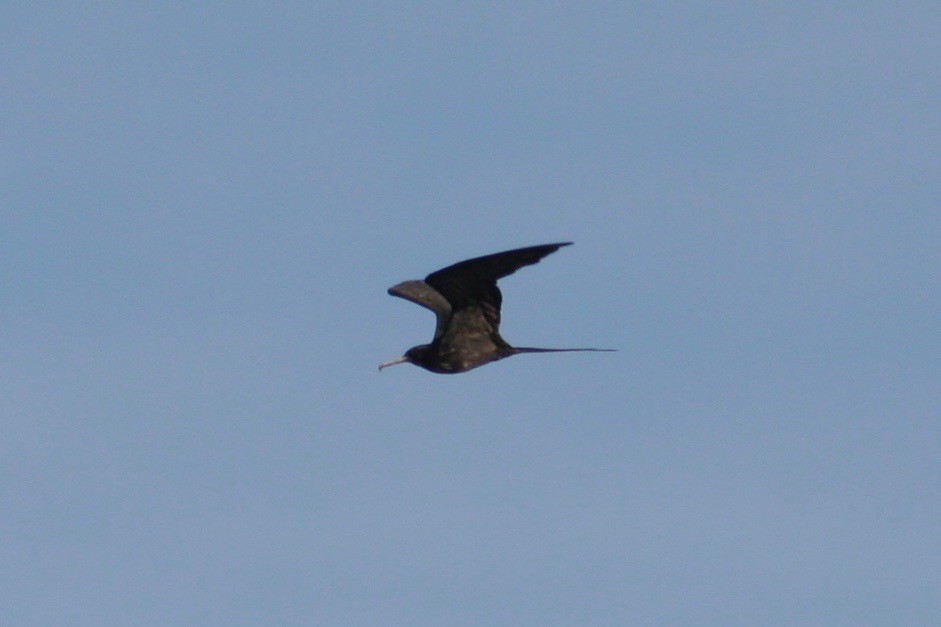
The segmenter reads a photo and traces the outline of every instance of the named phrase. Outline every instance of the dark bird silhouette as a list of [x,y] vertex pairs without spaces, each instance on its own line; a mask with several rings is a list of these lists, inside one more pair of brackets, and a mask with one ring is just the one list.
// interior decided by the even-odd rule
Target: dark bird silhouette
[[578,348],[545,348],[513,347],[500,336],[499,330],[502,295],[497,285],[497,280],[513,273],[521,267],[533,264],[571,242],[565,242],[516,249],[463,261],[429,274],[424,280],[405,281],[389,289],[388,294],[411,301],[434,312],[438,320],[432,343],[413,347],[402,356],[379,366],[380,370],[388,366],[408,362],[436,373],[448,374],[464,372],[491,362],[522,353],[566,352],[575,351],[607,351],[612,349]]

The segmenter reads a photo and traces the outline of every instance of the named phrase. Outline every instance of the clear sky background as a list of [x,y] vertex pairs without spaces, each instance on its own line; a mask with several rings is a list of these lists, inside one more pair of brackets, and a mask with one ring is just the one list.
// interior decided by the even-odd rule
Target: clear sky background
[[[541,2],[5,3],[0,16],[0,622],[6,625],[334,624],[393,625],[781,625],[939,624],[941,596],[941,7],[933,3],[571,3]],[[385,294],[386,287],[472,256],[566,239],[577,243],[504,280],[504,337],[519,345],[615,347],[619,353],[524,355],[450,378],[405,365],[378,373],[377,364],[431,338],[433,315]]]

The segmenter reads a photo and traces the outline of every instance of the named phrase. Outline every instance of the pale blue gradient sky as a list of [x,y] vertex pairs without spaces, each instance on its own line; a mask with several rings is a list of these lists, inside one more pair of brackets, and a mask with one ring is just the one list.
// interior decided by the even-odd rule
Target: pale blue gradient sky
[[[468,3],[455,8],[426,2],[166,3],[29,3],[0,10],[0,375],[0,622],[11,625],[326,624],[596,624],[785,625],[934,624],[941,619],[941,175],[941,9],[929,3],[722,3]],[[616,346],[618,354],[525,355],[456,377],[437,376],[406,365],[378,374],[376,365],[431,337],[432,315],[384,294],[387,287],[467,257],[561,239],[577,243],[504,281],[504,336],[522,346]]]

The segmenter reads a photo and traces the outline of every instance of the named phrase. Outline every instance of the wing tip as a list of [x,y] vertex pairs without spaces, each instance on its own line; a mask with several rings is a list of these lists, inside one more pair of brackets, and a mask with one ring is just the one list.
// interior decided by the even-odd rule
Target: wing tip
[[544,245],[546,247],[551,248],[551,252],[555,252],[563,247],[570,246],[574,244],[571,240],[566,242],[560,242]]

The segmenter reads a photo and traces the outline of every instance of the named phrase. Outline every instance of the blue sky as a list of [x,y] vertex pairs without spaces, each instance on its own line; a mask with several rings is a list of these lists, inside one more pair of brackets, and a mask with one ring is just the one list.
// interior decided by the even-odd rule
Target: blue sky
[[[331,3],[26,3],[0,11],[0,208],[3,218],[0,252],[0,427],[0,618],[4,624],[147,625],[188,624],[611,624],[935,624],[941,616],[941,356],[941,122],[941,10],[928,3],[647,3]],[[433,316],[384,292],[388,286],[466,258],[519,246],[567,240],[577,243],[503,281],[505,338],[519,345],[616,347],[613,354],[524,355],[451,378],[404,365],[378,374],[377,364],[431,338]]]

